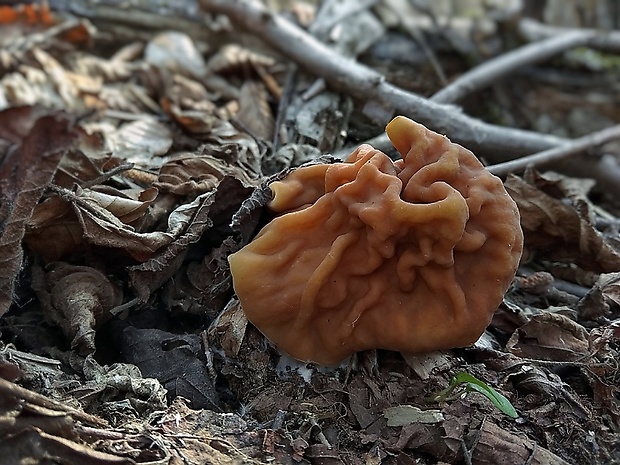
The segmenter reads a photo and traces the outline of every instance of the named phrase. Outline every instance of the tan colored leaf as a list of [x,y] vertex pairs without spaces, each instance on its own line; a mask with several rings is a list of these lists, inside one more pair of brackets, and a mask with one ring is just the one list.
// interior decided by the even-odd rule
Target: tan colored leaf
[[207,70],[212,73],[218,73],[222,74],[239,72],[252,66],[259,66],[268,67],[274,65],[275,61],[273,58],[251,51],[236,44],[231,44],[223,47],[213,56],[207,61]]
[[190,36],[182,32],[174,31],[166,31],[155,36],[147,45],[144,53],[146,61],[158,67],[187,76],[200,77],[205,74],[205,63],[201,53],[199,52]]
[[131,157],[136,153],[145,153],[151,156],[156,155],[164,155],[168,151],[172,144],[172,134],[170,128],[152,118],[146,117],[121,126],[114,134],[108,134],[107,139],[116,155],[130,162],[134,161]]
[[241,347],[245,334],[248,323],[248,321],[237,299],[232,299],[225,308],[211,324],[208,330],[209,336],[212,340],[217,340],[228,356],[232,357],[237,356]]
[[142,217],[158,195],[158,189],[153,187],[145,190],[134,191],[135,199],[130,196],[131,191],[122,191],[104,186],[100,186],[92,189],[82,189],[78,187],[76,194],[83,199],[89,201],[93,201],[111,213],[124,223],[129,224]]
[[417,407],[410,405],[400,405],[388,408],[383,411],[384,415],[387,420],[387,425],[392,427],[403,426],[415,423],[438,423],[443,422],[444,418],[440,410],[423,410]]

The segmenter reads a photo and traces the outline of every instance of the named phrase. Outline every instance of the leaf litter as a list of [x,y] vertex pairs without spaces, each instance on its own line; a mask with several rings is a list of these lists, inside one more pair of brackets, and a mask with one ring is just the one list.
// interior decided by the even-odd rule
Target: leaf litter
[[[115,29],[96,15],[78,20],[62,9],[48,13],[45,6],[12,9],[11,31],[0,45],[0,220],[0,331],[1,452],[7,463],[43,463],[50,452],[63,463],[332,463],[620,463],[619,347],[620,205],[593,180],[531,169],[521,176],[510,175],[505,184],[520,208],[527,246],[520,271],[484,336],[470,348],[420,355],[373,351],[357,354],[341,366],[329,369],[284,358],[247,320],[234,294],[226,257],[247,243],[263,222],[262,208],[270,197],[265,182],[294,167],[379,133],[388,109],[322,88],[320,82],[268,48],[249,46],[229,31],[228,40],[207,40],[197,33],[165,30],[114,36]],[[345,54],[390,66],[383,71],[397,80],[399,71],[384,47],[373,46],[393,34],[424,51],[429,66],[422,81],[436,83],[437,62],[451,73],[455,65],[436,42],[418,42],[434,35],[424,24],[393,17],[399,2],[391,1],[371,9],[344,1],[338,14],[296,2],[292,12],[314,21],[314,33]],[[449,389],[456,374],[473,388],[446,399],[433,400],[433,394]],[[509,90],[497,88],[514,115],[542,110],[512,101]],[[203,26],[213,38],[231,28],[205,16]],[[372,24],[372,34],[360,35],[354,24]],[[478,49],[483,45],[469,39],[459,45]],[[573,95],[559,85],[554,98]]]

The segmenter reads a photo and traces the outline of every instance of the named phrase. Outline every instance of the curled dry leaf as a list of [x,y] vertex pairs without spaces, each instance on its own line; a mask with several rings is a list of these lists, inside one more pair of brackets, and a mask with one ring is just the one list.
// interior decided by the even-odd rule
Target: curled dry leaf
[[215,189],[224,176],[230,175],[240,180],[244,185],[256,185],[259,180],[250,178],[242,168],[232,165],[221,159],[208,155],[197,155],[190,153],[174,155],[161,167],[157,181],[153,186],[178,195],[186,195],[194,197]]
[[47,317],[53,322],[61,327],[64,333],[71,341],[71,347],[77,350],[81,355],[87,355],[95,351],[95,331],[97,327],[111,317],[109,310],[119,305],[122,300],[122,294],[119,288],[108,280],[104,274],[94,268],[85,266],[76,266],[62,262],[52,262],[45,269],[45,286],[35,286]]
[[[99,394],[103,399],[104,403],[109,403],[109,408],[113,411],[119,407],[115,401],[127,399],[131,399],[131,407],[141,412],[165,409],[166,401],[166,391],[159,381],[142,373],[138,366],[128,363],[115,363],[110,366],[99,364],[92,355],[88,355],[85,359],[82,367],[86,383],[71,392],[85,402],[93,402],[95,398],[94,394]],[[121,405],[121,410],[127,407]],[[106,402],[107,398],[111,401]]]
[[215,109],[209,108],[209,104],[204,105],[205,108],[185,108],[181,103],[164,96],[161,100],[162,109],[185,131],[196,136],[203,136],[210,133],[214,126],[218,124],[219,120],[218,113]]
[[588,332],[583,326],[563,315],[549,312],[545,312],[534,316],[526,323],[515,331],[507,343],[506,348],[512,353],[521,357],[539,360],[574,361],[583,359],[588,353]]
[[[229,230],[232,216],[252,191],[252,187],[246,185],[233,176],[225,176],[215,189],[200,195],[190,203],[182,205],[172,212],[168,221],[168,231],[175,239],[150,259],[130,269],[130,279],[140,298],[144,301],[148,300],[152,292],[160,287],[178,271],[189,247],[200,240],[206,231],[215,225],[223,231]],[[230,277],[218,262],[222,260],[216,248],[212,256],[207,254],[204,261],[192,273],[206,272],[209,277],[217,276],[217,279],[200,285],[199,301],[219,301],[219,294],[228,292]],[[225,240],[221,249],[231,249],[232,245]],[[179,289],[191,301],[192,292]],[[198,276],[193,276],[191,280],[195,282],[201,281]],[[209,291],[209,286],[213,286],[215,292]],[[216,266],[212,268],[211,257]],[[181,281],[188,281],[183,277]],[[190,285],[193,290],[198,289]]]
[[94,201],[87,199],[82,200],[78,197],[74,197],[71,203],[76,216],[83,231],[83,236],[86,241],[95,245],[120,249],[139,261],[146,260],[171,241],[173,237],[170,233],[161,231],[138,232],[132,227],[124,223],[112,213]]
[[573,392],[570,386],[564,383],[562,379],[556,374],[540,368],[534,365],[524,365],[520,363],[519,371],[509,376],[517,389],[528,393],[532,393],[542,397],[547,405],[550,400],[559,401],[564,401],[571,406],[574,414],[580,418],[591,418],[591,412],[583,405],[579,399]]
[[517,204],[521,215],[521,223],[524,231],[526,247],[531,251],[539,253],[548,259],[567,262],[575,263],[585,269],[597,272],[611,272],[620,270],[620,253],[614,249],[586,218],[582,217],[575,208],[545,193],[517,176],[510,175],[505,184],[506,189]]
[[96,202],[99,205],[107,210],[124,223],[129,224],[142,217],[146,212],[149,207],[155,200],[158,194],[158,188],[152,187],[144,190],[140,189],[131,191],[127,190],[122,191],[106,186],[96,186],[91,189],[85,189],[77,188],[76,193],[83,200]]
[[616,309],[620,306],[620,273],[602,273],[587,294],[579,301],[578,308],[579,316],[584,319],[591,320],[595,320],[601,317],[609,315],[612,307]]
[[208,334],[211,341],[217,341],[217,344],[222,347],[226,354],[231,357],[236,357],[240,350],[248,323],[247,317],[245,315],[238,300],[236,299],[231,299],[223,310],[211,324],[208,329]]
[[236,129],[229,121],[217,120],[217,124],[212,129],[204,138],[206,142],[202,149],[203,152],[226,161],[231,165],[239,167],[246,171],[247,175],[252,179],[260,179],[262,174],[261,167],[262,156],[255,139],[248,135]]
[[472,463],[484,464],[485,465],[504,463],[522,463],[554,465],[569,465],[569,463],[545,448],[532,441],[503,429],[486,419],[482,424],[476,437],[478,438],[472,452]]
[[61,195],[55,195],[38,204],[27,224],[26,242],[31,249],[39,254],[47,261],[57,260],[71,252],[75,252],[84,241],[99,245],[119,248],[136,257],[148,256],[171,239],[165,232],[136,232],[130,224],[143,217],[149,207],[156,198],[158,192],[156,188],[121,191],[99,185],[96,190],[77,187],[75,192],[61,191]]

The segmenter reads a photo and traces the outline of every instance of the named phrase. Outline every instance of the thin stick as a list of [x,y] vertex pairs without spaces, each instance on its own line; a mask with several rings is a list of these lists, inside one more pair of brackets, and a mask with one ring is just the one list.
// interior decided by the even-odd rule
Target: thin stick
[[289,21],[255,2],[247,0],[201,0],[201,6],[207,11],[226,15],[235,23],[257,35],[267,43],[314,74],[323,78],[334,89],[362,100],[372,100],[398,114],[406,115],[436,131],[447,135],[454,141],[487,156],[491,161],[504,161],[512,156],[543,150],[567,143],[565,138],[518,129],[492,125],[468,116],[455,107],[436,103],[399,88],[387,82],[384,76],[373,70],[339,54]]
[[548,38],[539,42],[529,44],[516,49],[489,60],[463,74],[457,79],[432,96],[430,100],[441,103],[455,103],[467,95],[486,87],[503,77],[527,65],[545,60],[557,54],[572,48],[588,45],[597,34],[593,31],[585,31],[577,30]]
[[[572,30],[570,29],[553,26],[550,26],[528,18],[524,18],[519,21],[518,27],[519,32],[524,39],[531,41],[539,41],[547,38],[564,34]],[[605,51],[616,52],[620,50],[620,31],[604,31],[593,29],[579,29],[585,33],[594,33],[594,34],[587,46]]]
[[489,166],[487,168],[490,172],[498,176],[505,176],[510,173],[520,172],[530,165],[536,166],[545,164],[579,153],[581,153],[615,139],[620,139],[620,124],[587,135],[573,140],[561,146],[534,154],[518,159],[502,163]]

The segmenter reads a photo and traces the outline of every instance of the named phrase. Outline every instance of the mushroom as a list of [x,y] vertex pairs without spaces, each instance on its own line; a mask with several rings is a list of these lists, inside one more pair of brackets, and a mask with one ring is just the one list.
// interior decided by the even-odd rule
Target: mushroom
[[279,348],[299,360],[329,365],[337,363],[357,351],[376,348],[415,353],[466,346],[476,341],[486,328],[516,273],[522,250],[523,239],[518,209],[498,178],[489,173],[470,151],[400,115],[390,122],[385,131],[403,159],[393,162],[387,155],[364,143],[343,162],[302,166],[269,186],[274,196],[267,206],[275,215],[249,244],[229,257],[234,288],[248,319]]

